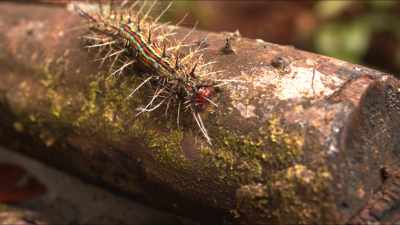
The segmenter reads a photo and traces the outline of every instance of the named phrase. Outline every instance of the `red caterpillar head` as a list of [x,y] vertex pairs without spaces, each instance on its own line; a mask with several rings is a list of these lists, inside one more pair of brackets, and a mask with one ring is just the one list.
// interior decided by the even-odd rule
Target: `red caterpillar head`
[[198,88],[193,97],[194,98],[193,101],[195,107],[198,111],[202,111],[206,109],[211,100],[212,96],[214,95],[214,91],[212,87],[204,86]]

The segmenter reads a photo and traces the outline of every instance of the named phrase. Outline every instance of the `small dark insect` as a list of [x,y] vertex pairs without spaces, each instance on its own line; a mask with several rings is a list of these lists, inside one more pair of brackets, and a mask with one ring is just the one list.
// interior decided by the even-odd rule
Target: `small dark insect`
[[227,38],[226,37],[225,42],[224,46],[221,49],[220,51],[224,54],[233,54],[235,53],[232,47],[231,38]]
[[290,66],[290,60],[286,57],[282,56],[278,55],[280,56],[276,56],[270,61],[271,66],[278,70],[281,74],[285,74],[290,73],[290,69],[289,64]]
[[282,56],[276,56],[271,60],[271,64],[274,68],[279,69],[283,69],[289,65],[289,60],[286,58]]

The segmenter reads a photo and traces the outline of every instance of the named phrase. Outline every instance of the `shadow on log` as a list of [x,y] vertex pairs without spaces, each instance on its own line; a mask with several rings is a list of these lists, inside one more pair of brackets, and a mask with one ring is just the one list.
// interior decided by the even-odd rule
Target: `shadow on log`
[[[154,207],[165,209],[206,222],[260,223],[281,224],[306,223],[335,223],[381,221],[383,216],[374,217],[369,209],[377,202],[375,193],[387,185],[393,186],[396,176],[383,176],[382,171],[397,171],[400,137],[400,82],[387,74],[327,57],[297,50],[293,47],[276,45],[259,40],[250,40],[231,33],[212,33],[196,31],[188,41],[197,42],[207,37],[206,59],[216,61],[216,70],[223,70],[222,78],[243,81],[225,86],[216,100],[220,107],[202,115],[214,146],[207,145],[195,125],[176,130],[175,119],[154,113],[135,118],[135,108],[142,103],[145,91],[131,101],[124,100],[137,82],[134,77],[124,77],[117,81],[106,81],[107,71],[93,62],[93,56],[84,49],[79,38],[85,30],[78,29],[81,20],[79,16],[64,9],[41,6],[1,3],[0,8],[0,89],[2,93],[0,111],[0,140],[2,145],[25,153],[62,169],[128,194]],[[379,212],[382,216],[397,206],[397,194],[392,194],[390,207],[381,207]],[[231,37],[234,54],[224,54],[221,50],[227,37]],[[177,36],[186,34],[187,29],[179,28]],[[370,215],[358,217],[361,212]]]

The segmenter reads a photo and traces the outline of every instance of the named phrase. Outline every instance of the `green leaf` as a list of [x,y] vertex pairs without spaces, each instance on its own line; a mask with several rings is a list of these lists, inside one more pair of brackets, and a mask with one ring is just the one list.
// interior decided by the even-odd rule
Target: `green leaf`
[[330,1],[320,1],[317,3],[316,4],[314,9],[318,17],[325,19],[327,18],[331,18],[339,14],[344,10],[350,6],[352,3],[353,5],[353,1],[347,0],[349,1],[338,0],[334,1],[334,0]]
[[371,30],[369,24],[364,22],[366,20],[360,20],[349,23],[329,23],[322,26],[320,30],[316,33],[315,44],[316,50],[321,53],[327,55],[337,58],[349,61],[354,63],[358,63],[360,59],[367,49],[369,42]]

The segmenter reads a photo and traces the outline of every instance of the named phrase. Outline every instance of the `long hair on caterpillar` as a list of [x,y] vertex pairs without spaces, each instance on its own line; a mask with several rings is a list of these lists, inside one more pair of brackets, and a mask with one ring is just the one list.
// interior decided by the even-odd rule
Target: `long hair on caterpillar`
[[[112,60],[109,78],[118,77],[129,68],[137,69],[142,67],[146,72],[146,76],[140,77],[141,81],[126,98],[131,98],[141,88],[148,84],[152,87],[153,95],[145,106],[137,108],[136,116],[146,112],[152,112],[164,105],[166,115],[173,104],[177,109],[177,126],[180,127],[181,113],[190,113],[205,139],[211,146],[211,141],[202,119],[201,114],[211,105],[215,107],[219,106],[212,99],[215,95],[216,90],[221,84],[211,78],[209,74],[215,74],[222,71],[213,71],[211,66],[214,62],[205,62],[202,55],[203,47],[196,44],[185,43],[186,39],[192,34],[196,27],[195,25],[180,41],[173,39],[175,26],[168,26],[168,22],[160,25],[159,20],[171,6],[172,1],[154,18],[150,16],[151,12],[156,5],[157,1],[122,1],[118,7],[112,0],[108,6],[98,3],[99,11],[85,11],[80,6],[75,7],[78,12],[89,23],[89,32],[83,38],[89,42],[86,48],[97,48],[102,57],[97,59],[102,66],[106,60]],[[197,45],[196,49],[190,48]],[[182,54],[185,48],[186,53]]]

